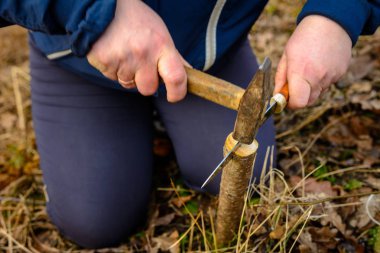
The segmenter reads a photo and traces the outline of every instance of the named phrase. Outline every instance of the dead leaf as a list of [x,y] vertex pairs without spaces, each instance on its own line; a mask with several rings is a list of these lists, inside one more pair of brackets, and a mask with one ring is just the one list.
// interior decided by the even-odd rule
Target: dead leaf
[[361,108],[364,110],[370,110],[376,113],[380,112],[380,99],[376,90],[372,90],[371,92],[363,94],[353,94],[350,99],[350,101],[354,104],[360,104]]
[[[338,212],[344,220],[345,220],[352,216],[356,211],[356,205],[349,205],[345,206],[339,207]],[[346,199],[346,203],[354,203],[359,201],[359,198],[357,197],[351,197]]]
[[300,244],[300,251],[305,253],[312,252],[318,252],[318,249],[317,244],[312,241],[312,237],[310,233],[306,230],[302,232],[298,240]]
[[1,173],[0,176],[0,190],[7,186],[8,184],[12,182],[12,180],[13,180],[15,179],[10,176],[11,175]]
[[[314,178],[308,178],[304,181],[305,189],[305,194],[307,195],[314,194],[312,195],[317,195],[323,197],[330,197],[337,196],[337,193],[333,188],[330,182],[328,181],[318,181]],[[302,195],[302,183],[299,184],[300,180],[301,182],[301,177],[297,176],[293,176],[291,177],[290,178],[290,182],[293,187],[294,187],[298,184],[300,185],[297,189],[297,191],[298,195]]]
[[173,198],[170,202],[173,204],[178,208],[179,208],[185,204],[187,202],[193,198],[192,194],[187,196],[182,196],[175,198]]
[[0,124],[5,130],[9,130],[13,128],[14,128],[15,124],[16,124],[17,116],[11,113],[7,112],[6,112],[2,114],[0,118]]
[[175,230],[169,234],[168,233],[164,233],[164,234],[158,237],[152,238],[153,243],[156,244],[151,250],[151,252],[159,252],[159,250],[165,251],[169,251],[171,253],[179,253],[180,251],[180,245],[178,242],[175,246],[174,244],[178,239],[179,238],[179,234],[177,230]]
[[285,228],[283,226],[279,225],[269,234],[269,235],[271,239],[277,239],[275,240],[281,239],[285,232]]
[[333,228],[327,227],[318,228],[316,227],[310,227],[308,231],[309,231],[312,236],[313,240],[313,242],[316,242],[319,246],[319,244],[323,244],[323,246],[329,249],[335,249],[338,242],[339,241],[335,238],[337,234],[338,230]]
[[321,218],[321,223],[324,227],[325,226],[328,224],[330,224],[337,228],[341,234],[342,233],[344,236],[346,233],[346,224],[344,224],[342,219],[330,202],[326,202],[325,205],[325,211],[326,215]]
[[349,96],[353,94],[362,93],[369,93],[373,88],[371,82],[367,81],[362,81],[358,82],[355,82],[351,84],[347,92],[347,96]]
[[172,213],[168,214],[164,216],[158,218],[154,221],[153,222],[154,226],[165,226],[171,223],[171,222],[175,217],[175,213]]
[[359,206],[356,212],[349,221],[350,226],[360,229],[366,226],[370,221],[370,219],[366,211],[365,205],[368,200],[368,196],[364,196],[366,197],[361,197],[360,200],[362,203],[363,204]]
[[364,179],[364,183],[365,182],[371,186],[372,187],[378,190],[380,190],[380,178],[376,178],[370,175],[365,178],[367,179]]
[[328,129],[323,135],[323,139],[327,140],[327,141],[336,146],[350,147],[354,147],[356,143],[355,142],[356,138],[355,138],[347,125],[342,123],[341,121]]
[[358,116],[354,116],[350,118],[350,124],[349,124],[351,132],[354,134],[358,136],[363,135],[369,135],[369,131],[368,124],[365,124],[365,122],[363,119],[363,117]]
[[368,135],[360,135],[356,141],[355,141],[359,151],[365,151],[372,150],[373,146],[373,139]]

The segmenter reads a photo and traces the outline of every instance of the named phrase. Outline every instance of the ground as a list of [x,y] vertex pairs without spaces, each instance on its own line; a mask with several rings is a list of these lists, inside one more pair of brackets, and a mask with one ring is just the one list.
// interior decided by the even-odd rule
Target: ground
[[[277,137],[277,168],[272,168],[265,178],[267,183],[249,188],[249,199],[243,216],[241,229],[232,243],[218,251],[235,252],[380,252],[380,205],[378,196],[380,188],[380,31],[373,36],[361,38],[353,52],[353,59],[348,74],[330,89],[316,105],[306,109],[286,112],[276,117]],[[45,200],[38,155],[35,144],[30,109],[27,41],[25,30],[15,27],[0,29],[0,214],[0,249],[9,252],[60,252],[64,251],[85,252],[81,248],[61,237],[46,215]],[[207,251],[216,250],[214,239],[215,211],[217,199],[185,188],[176,169],[169,140],[158,130],[155,145],[157,173],[148,223],[119,248],[101,250],[105,252],[162,252]],[[300,1],[288,1],[272,0],[250,34],[251,44],[260,61],[267,55],[271,58],[275,68],[287,39],[295,26],[295,18],[300,7]]]

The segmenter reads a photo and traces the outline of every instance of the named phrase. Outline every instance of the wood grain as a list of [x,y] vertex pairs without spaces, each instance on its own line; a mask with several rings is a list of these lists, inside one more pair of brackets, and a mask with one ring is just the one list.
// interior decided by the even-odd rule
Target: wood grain
[[246,91],[244,89],[231,83],[215,77],[198,70],[185,67],[187,73],[188,83],[188,92],[223,106],[233,110],[238,110],[239,104],[243,95]]

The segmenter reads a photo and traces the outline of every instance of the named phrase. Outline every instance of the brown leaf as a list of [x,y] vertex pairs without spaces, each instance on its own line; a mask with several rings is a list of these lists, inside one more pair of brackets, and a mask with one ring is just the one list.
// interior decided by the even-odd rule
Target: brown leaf
[[0,174],[0,190],[7,186],[8,184],[12,182],[12,180],[13,180],[15,179],[10,176],[11,175],[6,174]]
[[363,204],[359,206],[356,212],[349,221],[350,226],[360,229],[367,225],[370,221],[370,219],[366,211],[365,205],[368,199],[368,196],[360,198],[360,200],[362,203]]
[[[309,194],[322,195],[322,197],[330,197],[337,196],[336,192],[329,181],[318,181],[314,178],[308,178],[304,181],[305,189],[305,194]],[[293,187],[297,185],[301,180],[301,177],[297,176],[294,176],[290,177],[290,182]],[[297,191],[298,195],[302,195],[302,183],[300,183],[299,188],[298,186]]]
[[371,82],[367,81],[358,81],[360,82],[355,82],[351,84],[347,92],[348,97],[349,96],[353,94],[362,93],[368,93],[373,89],[372,86]]
[[308,230],[312,236],[314,242],[315,242],[319,244],[323,244],[323,246],[329,249],[335,249],[338,241],[337,241],[335,237],[336,237],[338,230],[333,228],[333,229],[326,227],[319,228],[315,227],[312,227]]
[[[356,206],[354,205],[344,205],[346,206],[339,207],[338,212],[345,221],[347,219],[356,212]],[[346,203],[354,203],[360,200],[359,199],[358,197],[351,197],[346,199]]]
[[177,230],[174,230],[174,231],[169,234],[170,233],[165,233],[162,235],[158,237],[152,238],[153,243],[157,244],[151,249],[151,252],[157,252],[160,250],[164,251],[168,251],[171,253],[179,253],[180,251],[179,243],[178,242],[175,246],[174,244],[178,239],[179,238],[179,234]]
[[350,99],[353,104],[360,104],[362,109],[365,110],[370,110],[376,113],[380,112],[380,99],[378,96],[377,92],[374,90],[371,91],[371,92],[364,94],[353,94]]
[[352,133],[348,127],[348,126],[340,122],[331,127],[323,134],[323,138],[330,142],[332,144],[336,146],[350,147],[354,147],[356,143],[355,144],[355,139]]
[[178,208],[179,208],[187,202],[193,198],[192,194],[187,196],[182,196],[175,198],[173,198],[170,202],[176,206]]
[[373,146],[373,139],[368,135],[360,135],[356,141],[355,141],[359,151],[365,151],[372,150]]
[[368,127],[363,120],[363,118],[359,116],[354,116],[350,118],[350,122],[349,127],[350,125],[350,131],[351,129],[352,133],[358,136],[363,135],[369,135],[369,131]]
[[370,175],[365,179],[364,180],[365,182],[372,187],[378,190],[380,190],[380,178],[376,178]]
[[285,228],[283,226],[279,225],[269,234],[269,235],[271,239],[281,239],[281,238],[284,234],[285,232]]
[[8,130],[12,129],[15,125],[16,124],[17,116],[11,113],[7,112],[4,112],[0,117],[0,124],[4,129]]
[[299,246],[300,252],[308,253],[317,252],[318,252],[318,249],[317,244],[312,241],[312,237],[310,233],[306,230],[302,232],[298,240],[300,244],[300,248]]
[[158,218],[154,221],[153,222],[154,226],[164,226],[170,224],[171,222],[175,217],[175,213],[172,213],[168,214],[164,216]]
[[330,202],[326,202],[325,205],[325,210],[326,214],[325,216],[321,218],[321,223],[324,227],[325,226],[328,224],[330,224],[337,228],[341,234],[342,233],[344,236],[346,233],[346,225],[343,221],[341,217],[337,212]]

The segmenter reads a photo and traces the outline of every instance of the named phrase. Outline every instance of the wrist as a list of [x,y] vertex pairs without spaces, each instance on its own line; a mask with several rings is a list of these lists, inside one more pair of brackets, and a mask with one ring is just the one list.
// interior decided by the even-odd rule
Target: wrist
[[350,45],[351,48],[353,45],[352,41],[348,33],[340,24],[329,18],[321,15],[310,15],[305,17],[304,17],[300,23],[299,22],[298,26],[304,26],[311,27],[317,31],[321,36],[325,35],[326,36],[331,36],[339,38],[340,42],[346,44]]

